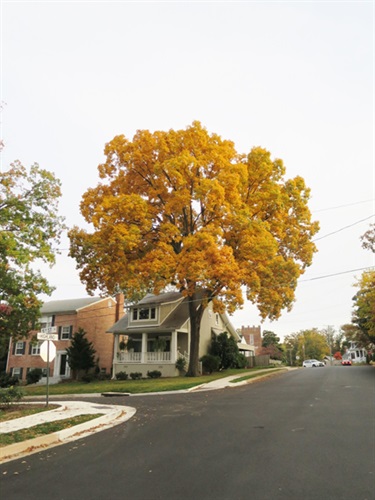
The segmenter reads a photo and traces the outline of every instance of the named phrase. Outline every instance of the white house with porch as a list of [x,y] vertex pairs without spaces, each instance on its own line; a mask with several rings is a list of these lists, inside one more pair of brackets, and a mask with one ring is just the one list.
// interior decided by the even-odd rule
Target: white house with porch
[[[129,307],[127,314],[111,327],[107,332],[114,334],[113,378],[121,371],[128,373],[138,372],[145,378],[148,371],[159,370],[163,377],[178,376],[179,372],[175,366],[177,359],[183,357],[189,363],[190,335],[190,324],[187,298],[178,292],[170,292],[157,295],[149,294],[138,303]],[[211,302],[205,310],[201,323],[199,357],[207,353],[212,337],[225,331],[234,337],[236,341],[240,343],[240,337],[236,332],[227,315],[214,312]],[[244,349],[251,351],[251,346],[243,346]]]

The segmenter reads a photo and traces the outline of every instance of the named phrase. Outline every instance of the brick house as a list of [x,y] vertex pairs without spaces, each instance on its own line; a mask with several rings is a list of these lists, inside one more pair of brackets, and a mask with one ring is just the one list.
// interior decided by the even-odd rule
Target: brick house
[[[72,336],[80,328],[85,330],[87,339],[92,342],[96,352],[96,356],[99,360],[99,367],[101,371],[110,374],[112,369],[114,338],[105,333],[110,327],[123,316],[124,303],[123,296],[119,294],[116,299],[110,298],[90,297],[77,299],[57,300],[44,303],[41,309],[40,328],[55,326],[58,334],[58,340],[54,342],[56,349],[56,358],[50,362],[50,382],[55,383],[71,377],[70,368],[67,361],[66,348],[70,346]],[[34,368],[42,368],[46,375],[46,364],[39,355],[41,342],[36,341],[36,331],[32,331],[27,337],[14,342],[10,342],[6,371],[25,381],[27,372]]]
[[256,355],[257,355],[259,350],[262,346],[261,326],[255,326],[249,327],[251,326],[244,327],[246,326],[242,326],[241,329],[241,336],[245,339],[246,343],[251,345],[254,346],[255,354]]

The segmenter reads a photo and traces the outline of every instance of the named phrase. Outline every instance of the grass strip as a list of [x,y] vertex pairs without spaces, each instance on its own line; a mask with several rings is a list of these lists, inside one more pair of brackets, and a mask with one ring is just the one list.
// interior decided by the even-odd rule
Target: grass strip
[[[253,374],[241,377],[230,381],[230,383],[236,383],[250,379],[262,376],[262,374],[253,373]],[[282,369],[276,369],[264,374],[266,376],[272,373],[282,371]]]
[[[214,380],[233,375],[244,373],[248,374],[263,370],[269,367],[261,367],[249,369],[230,369],[208,375],[196,377],[174,377],[155,379],[129,380],[123,381],[118,380],[102,381],[95,381],[87,383],[72,381],[49,386],[49,395],[61,395],[112,392],[126,392],[134,394],[171,391],[188,389]],[[44,386],[27,386],[22,388],[25,396],[31,396],[44,395],[46,390]],[[270,369],[274,368],[271,365]]]
[[11,444],[16,443],[46,435],[89,421],[102,415],[103,414],[86,414],[53,422],[49,422],[41,424],[35,426],[4,434],[0,434],[0,448]]

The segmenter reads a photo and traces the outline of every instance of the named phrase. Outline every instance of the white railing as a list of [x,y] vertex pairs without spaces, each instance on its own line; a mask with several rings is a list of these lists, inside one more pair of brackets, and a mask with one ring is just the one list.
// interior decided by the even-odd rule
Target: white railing
[[117,352],[117,362],[128,363],[142,363],[142,353],[144,356],[144,363],[155,362],[171,362],[171,352],[145,352],[147,353],[135,352],[130,353],[124,352]]
[[126,353],[124,352],[119,352],[117,356],[117,360],[121,362],[129,362],[140,363],[141,361],[141,354],[143,353],[137,352]]
[[171,359],[171,353],[169,352],[149,352],[145,353],[145,361],[148,362],[164,362],[168,361],[168,363]]

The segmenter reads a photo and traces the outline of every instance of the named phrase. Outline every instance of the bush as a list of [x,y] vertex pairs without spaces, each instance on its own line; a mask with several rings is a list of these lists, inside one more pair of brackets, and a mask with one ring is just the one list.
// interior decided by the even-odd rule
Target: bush
[[13,376],[9,373],[7,373],[3,372],[0,376],[0,386],[1,388],[12,387],[18,385],[19,385],[19,381],[18,377],[14,376]]
[[176,369],[178,369],[180,371],[185,371],[186,366],[187,362],[185,358],[183,357],[179,357],[176,362],[175,365]]
[[220,359],[218,356],[210,355],[212,354],[208,354],[203,356],[200,360],[202,363],[203,368],[204,372],[207,372],[211,374],[212,372],[217,371],[219,370],[220,364]]
[[29,385],[31,384],[35,384],[41,380],[42,376],[43,373],[41,368],[34,368],[29,371],[26,376],[26,384]]
[[236,364],[236,368],[241,369],[246,368],[247,366],[247,359],[245,355],[241,353],[239,353],[237,357]]
[[147,374],[148,377],[153,379],[160,378],[162,374],[161,372],[157,370],[152,370],[154,371],[148,371]]
[[109,373],[101,372],[97,375],[97,379],[101,381],[108,380],[112,379],[111,378],[111,374]]
[[127,380],[128,378],[128,374],[126,372],[122,371],[120,372],[119,372],[115,375],[117,380]]
[[89,383],[97,379],[97,376],[93,373],[87,373],[83,375],[82,374],[81,380],[82,382]]
[[130,378],[133,380],[141,380],[142,378],[142,373],[140,372],[134,372],[130,373]]
[[8,406],[13,403],[18,402],[23,398],[23,394],[22,390],[18,387],[9,387],[0,390],[0,407],[3,407]]
[[219,366],[220,369],[237,368],[237,360],[239,353],[238,346],[235,340],[232,336],[228,335],[227,332],[223,332],[213,338],[209,351],[209,354],[219,358],[220,362]]

